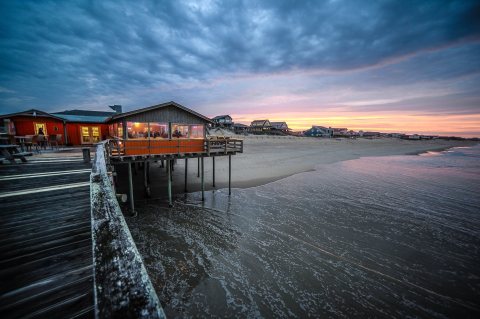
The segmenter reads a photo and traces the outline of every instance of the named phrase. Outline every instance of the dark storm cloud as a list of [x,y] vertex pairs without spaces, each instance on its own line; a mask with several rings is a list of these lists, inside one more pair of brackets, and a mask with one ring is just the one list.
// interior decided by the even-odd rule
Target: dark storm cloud
[[[121,97],[129,103],[142,103],[128,96],[128,91],[173,85],[187,81],[201,81],[233,74],[258,74],[296,70],[319,69],[345,71],[379,65],[431,50],[439,50],[455,44],[478,41],[480,32],[480,6],[478,1],[280,1],[207,1],[203,2],[163,1],[3,1],[0,5],[0,111],[36,106],[49,109],[90,101],[101,101]],[[441,66],[433,76],[437,77],[459,71],[453,66]],[[158,91],[155,99],[163,98]],[[461,67],[462,72],[472,72]]]

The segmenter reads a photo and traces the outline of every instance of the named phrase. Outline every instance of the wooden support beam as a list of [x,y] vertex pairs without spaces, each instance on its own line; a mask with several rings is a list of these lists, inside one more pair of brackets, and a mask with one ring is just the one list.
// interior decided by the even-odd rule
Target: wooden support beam
[[188,168],[188,158],[185,158],[185,174],[183,175],[185,175],[184,179],[185,177],[184,188],[184,192],[187,193],[187,184]]
[[169,207],[171,207],[173,206],[172,201],[172,182],[171,175],[172,177],[171,168],[170,160],[167,160],[168,183],[168,193],[169,203]]
[[215,188],[215,158],[213,155],[212,160],[212,166],[213,174],[212,178],[213,182],[212,185],[213,183],[213,188]]
[[148,179],[148,162],[146,161],[143,162],[144,178],[144,183],[145,193],[147,197],[150,197],[151,194]]
[[150,183],[150,163],[151,162],[147,161],[147,181],[149,185]]
[[229,186],[229,195],[231,195],[231,155],[229,155],[229,182],[228,186],[229,184],[228,188]]
[[205,189],[204,184],[204,158],[202,155],[201,160],[201,187],[202,197],[202,201],[206,200],[205,199],[204,194],[204,187]]
[[129,201],[131,213],[132,215],[136,215],[134,208],[133,186],[132,170],[131,163],[128,163],[128,179],[129,185],[128,183],[129,191]]
[[198,159],[197,168],[197,177],[200,177],[200,157],[196,158]]

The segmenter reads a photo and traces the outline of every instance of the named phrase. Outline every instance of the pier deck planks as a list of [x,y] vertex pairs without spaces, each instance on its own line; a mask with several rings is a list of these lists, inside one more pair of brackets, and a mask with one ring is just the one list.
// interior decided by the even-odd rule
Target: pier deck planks
[[[90,211],[90,187],[86,186],[0,198],[0,313],[2,318],[94,318],[92,245]],[[80,159],[76,161],[63,162],[52,160],[47,163],[37,163],[30,161],[26,164],[0,166],[0,195],[20,190],[27,190],[89,181],[89,173],[71,174],[9,180],[1,180],[6,176],[62,171],[88,169],[91,165],[82,163]]]

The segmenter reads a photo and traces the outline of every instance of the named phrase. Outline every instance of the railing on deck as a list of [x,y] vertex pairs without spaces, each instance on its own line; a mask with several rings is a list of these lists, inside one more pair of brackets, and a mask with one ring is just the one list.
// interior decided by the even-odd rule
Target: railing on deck
[[91,175],[91,206],[94,270],[95,318],[164,318],[165,316],[158,299],[120,209],[107,171],[108,155],[109,151],[106,141],[97,145],[96,153]]
[[225,154],[233,152],[236,153],[243,153],[243,140],[238,139],[220,138],[211,138],[206,140],[206,151],[208,155],[212,154],[225,153]]
[[220,154],[239,153],[243,153],[243,140],[224,138],[211,138],[207,139],[157,139],[146,139],[142,140],[134,139],[117,139],[109,140],[108,144],[110,151],[109,156],[125,156],[148,155],[164,155],[204,153],[211,155]]

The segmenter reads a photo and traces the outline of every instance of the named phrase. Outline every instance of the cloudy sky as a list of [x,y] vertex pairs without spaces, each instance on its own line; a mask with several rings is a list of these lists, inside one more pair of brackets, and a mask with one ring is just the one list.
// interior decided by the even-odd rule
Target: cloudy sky
[[76,109],[107,110],[110,104],[122,104],[125,111],[173,100],[208,116],[231,114],[237,122],[247,123],[253,119],[286,120],[293,129],[305,129],[314,124],[355,129],[450,134],[466,136],[480,136],[480,2],[464,0],[412,1],[361,1],[355,0],[305,1],[13,1],[1,0],[0,5],[0,113],[8,113],[33,108],[49,111]]

